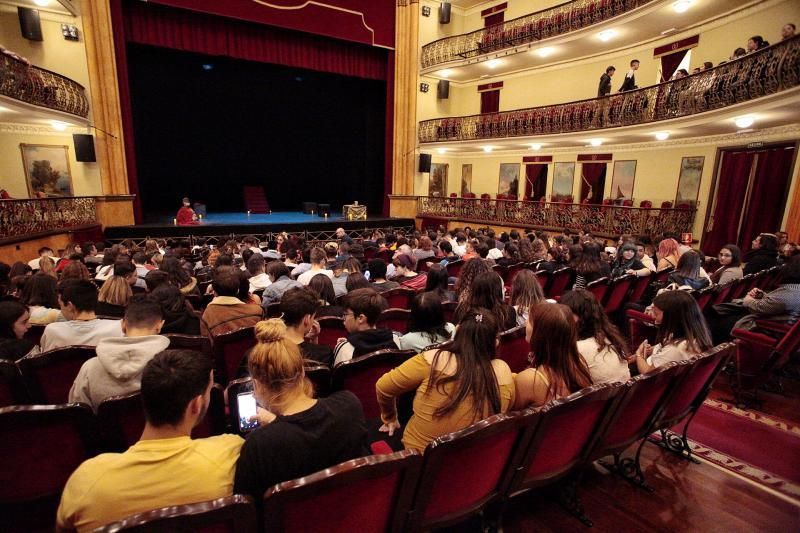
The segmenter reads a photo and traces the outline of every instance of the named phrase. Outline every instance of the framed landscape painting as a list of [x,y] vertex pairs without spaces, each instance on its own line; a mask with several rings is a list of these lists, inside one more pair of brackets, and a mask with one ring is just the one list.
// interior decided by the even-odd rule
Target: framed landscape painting
[[573,162],[556,162],[554,165],[554,172],[551,201],[557,202],[573,195],[573,185],[575,168],[576,164]]
[[695,157],[686,157],[682,158],[677,191],[675,202],[676,207],[681,204],[687,204],[692,207],[696,207],[703,167],[704,165],[704,156],[697,156]]
[[472,176],[472,164],[462,164],[462,171],[461,184],[460,195],[462,197],[471,192]]
[[507,163],[505,164],[500,164],[498,195],[504,195],[516,197],[518,196],[520,170],[520,163]]
[[58,197],[73,196],[73,187],[68,155],[68,146],[20,144],[27,187],[30,197]]
[[637,160],[623,160],[614,162],[611,192],[610,196],[614,199],[632,199],[635,177]]
[[432,163],[431,168],[429,182],[429,196],[433,196],[442,197],[446,196],[447,184],[448,164]]

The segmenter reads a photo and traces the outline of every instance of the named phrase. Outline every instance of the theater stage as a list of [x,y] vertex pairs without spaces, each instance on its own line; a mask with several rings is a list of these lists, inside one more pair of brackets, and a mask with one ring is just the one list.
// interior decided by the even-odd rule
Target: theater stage
[[337,214],[326,218],[299,212],[274,212],[270,214],[251,214],[241,213],[211,213],[203,217],[198,225],[184,226],[174,225],[172,217],[165,217],[160,221],[136,225],[107,227],[105,231],[105,238],[110,240],[182,237],[215,237],[232,235],[264,234],[283,232],[294,233],[307,232],[312,239],[329,237],[317,237],[317,234],[333,232],[340,226],[349,232],[364,232],[368,230],[389,228],[406,229],[413,228],[415,220],[411,218],[369,217],[365,220],[350,221]]

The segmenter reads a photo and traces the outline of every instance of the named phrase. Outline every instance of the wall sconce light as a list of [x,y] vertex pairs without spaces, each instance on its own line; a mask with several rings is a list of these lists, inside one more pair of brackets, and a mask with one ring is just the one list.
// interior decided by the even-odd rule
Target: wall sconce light
[[429,91],[429,87],[430,88],[428,83],[422,82],[419,88],[420,92],[425,93],[426,93]]
[[61,28],[62,34],[65,40],[76,41],[80,40],[79,39],[77,26],[73,25],[65,24],[61,24]]
[[422,16],[427,17],[429,17],[431,13],[431,9],[430,6],[422,6]]

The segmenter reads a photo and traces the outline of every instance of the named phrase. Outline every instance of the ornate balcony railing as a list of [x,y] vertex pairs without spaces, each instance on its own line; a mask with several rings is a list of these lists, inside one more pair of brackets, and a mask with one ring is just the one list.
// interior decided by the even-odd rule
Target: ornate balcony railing
[[56,73],[34,66],[6,54],[0,53],[0,94],[31,104],[48,108],[86,118],[89,112],[89,103],[83,86],[72,80]]
[[14,200],[0,200],[0,240],[49,232],[82,226],[97,224],[96,201],[94,197],[65,197],[62,198],[24,199]]
[[655,0],[573,0],[544,10],[533,13],[486,28],[468,33],[441,39],[422,46],[421,67],[425,69],[438,65],[533,42],[584,28],[607,20],[649,3]]
[[737,59],[687,77],[636,90],[603,97],[547,106],[536,107],[496,113],[434,119],[420,122],[418,135],[421,143],[430,142],[557,134],[642,124],[688,116],[725,107],[780,92],[800,85],[800,35]]
[[696,210],[689,208],[665,209],[602,205],[506,200],[493,200],[420,196],[417,200],[417,217],[434,217],[508,226],[529,227],[546,230],[560,230],[564,228],[588,231],[597,236],[612,237],[623,234],[642,235],[661,235],[668,232],[683,233],[692,231]]

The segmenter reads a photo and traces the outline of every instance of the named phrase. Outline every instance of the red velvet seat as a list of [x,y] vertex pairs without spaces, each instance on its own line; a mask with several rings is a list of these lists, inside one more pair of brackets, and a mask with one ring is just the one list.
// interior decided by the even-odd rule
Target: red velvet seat
[[651,316],[645,313],[631,309],[628,309],[625,313],[628,319],[629,343],[631,350],[636,350],[641,343],[646,339],[652,344],[655,344],[655,339],[657,332],[654,320]]
[[630,293],[628,297],[628,301],[635,303],[640,301],[644,295],[649,285],[653,280],[655,276],[651,273],[650,275],[638,278],[634,282]]
[[348,332],[344,325],[344,319],[337,317],[324,317],[317,319],[321,329],[318,338],[318,344],[330,346],[333,350],[336,346],[338,338],[345,338],[348,336]]
[[0,486],[0,530],[11,531],[52,530],[61,493],[68,478],[79,465],[98,451],[98,442],[94,417],[88,406],[78,404],[55,405],[15,406],[0,408],[0,470],[3,474],[3,482]]
[[329,366],[314,361],[306,360],[304,369],[306,377],[313,384],[314,388],[315,397],[326,397],[330,392],[332,373]]
[[390,250],[386,249],[385,250],[381,250],[377,252],[377,257],[381,258],[387,265],[392,262],[392,258],[394,254],[394,252]]
[[718,287],[712,300],[710,303],[711,306],[730,301],[730,294],[738,280],[735,280]]
[[652,208],[653,204],[652,205],[652,201],[648,200],[644,200],[640,202],[639,207],[642,208]]
[[463,259],[456,259],[458,260],[451,261],[446,265],[446,269],[448,274],[448,277],[455,278],[459,277],[461,269],[464,263]]
[[225,383],[236,377],[237,371],[245,354],[257,343],[254,332],[254,326],[249,326],[226,333],[215,336],[213,340],[213,349],[218,382]]
[[[280,310],[280,302],[274,302],[267,305],[265,315],[265,319],[274,318],[279,318],[282,314]],[[365,259],[367,254],[365,250]],[[374,249],[373,252],[374,254]]]
[[610,280],[606,277],[602,277],[591,282],[587,284],[585,291],[586,290],[594,295],[596,301],[602,305],[604,301],[610,287]]
[[453,317],[455,310],[458,306],[458,302],[454,301],[447,301],[442,303],[442,305],[445,321],[452,323],[453,321]]
[[36,354],[30,354],[20,359],[16,363],[22,375],[32,402],[40,404],[62,404],[67,402],[71,387],[83,363],[96,355],[94,346],[70,346]]
[[279,533],[294,531],[302,532],[323,531],[327,533],[379,533],[388,532],[397,533],[404,531],[418,478],[421,457],[415,450],[404,451],[385,455],[374,455],[351,460],[307,476],[275,485],[266,491],[263,499],[265,531]]
[[453,192],[455,193],[450,193],[450,195],[448,195],[452,198],[456,198],[458,197],[457,193]]
[[511,287],[513,283],[514,279],[519,272],[527,268],[527,265],[524,263],[516,263],[518,264],[511,265],[507,268],[504,276],[502,276],[504,280],[506,287]]
[[381,293],[387,302],[389,308],[400,309],[409,309],[411,301],[417,293],[414,290],[403,287],[398,287]]
[[140,391],[108,398],[98,406],[97,416],[104,443],[104,447],[108,450],[116,452],[122,452],[139,440],[145,425],[145,419]]
[[332,378],[332,390],[348,390],[357,396],[361,402],[366,419],[380,417],[380,411],[376,398],[375,384],[385,373],[395,368],[417,353],[413,350],[395,350],[388,349],[375,351],[350,360],[338,363],[334,368]]
[[523,432],[529,426],[538,423],[539,412],[532,411],[526,414],[496,415],[480,421],[465,429],[439,437],[428,444],[425,450],[421,476],[414,502],[413,510],[407,529],[411,531],[429,530],[457,523],[499,501],[506,491],[515,450]]
[[548,298],[560,297],[572,283],[576,272],[571,267],[565,267],[553,272],[550,276],[549,286],[546,293]]
[[0,359],[0,407],[25,404],[29,403],[29,396],[21,375],[17,366],[12,361]]
[[535,274],[540,285],[544,293],[547,294],[546,290],[547,290],[550,278],[550,273],[545,270],[536,270]]
[[406,308],[401,309],[397,308],[390,308],[381,312],[381,313],[375,325],[380,328],[387,328],[397,333],[404,334],[408,332],[408,322],[412,312]]
[[670,209],[673,207],[673,203],[670,201],[663,201],[661,205],[661,209]]
[[[623,305],[628,299],[628,295],[631,291],[637,279],[635,275],[627,275],[615,279],[611,281],[603,305],[606,314],[610,315],[621,310]],[[645,279],[649,277],[648,275]]]
[[735,372],[731,380],[731,386],[739,404],[745,404],[747,400],[758,401],[757,395],[758,389],[770,379],[773,371],[782,367],[800,347],[800,321],[796,321],[783,335],[777,338],[771,335],[735,328],[731,334],[738,341],[735,357]]
[[25,333],[24,338],[33,342],[38,345],[39,344],[44,331],[46,325],[36,324],[32,324],[29,330]]
[[711,301],[715,296],[718,288],[714,286],[710,286],[703,289],[699,290],[692,291],[692,294],[696,301],[699,309],[702,313],[706,309]]
[[256,508],[251,497],[243,495],[236,494],[231,496],[203,502],[160,508],[130,516],[122,520],[111,523],[96,531],[100,533],[113,533],[118,531],[135,532],[186,532],[190,531],[205,532],[218,532],[257,533],[258,529]]
[[623,199],[622,205],[628,207],[632,207],[633,205],[633,200],[629,199],[625,199],[624,201]]
[[173,333],[165,334],[165,336],[171,341],[167,349],[185,349],[194,350],[212,357],[212,347],[210,339],[206,336],[200,335],[189,335]]
[[209,403],[206,415],[197,426],[193,428],[191,434],[192,438],[204,438],[221,434],[226,430],[226,425],[224,395],[224,389],[220,384],[214,383],[210,391],[209,398]]
[[503,332],[498,337],[498,345],[496,351],[496,357],[506,362],[509,366],[512,372],[518,373],[525,369],[529,366],[528,356],[530,352],[530,346],[528,342],[525,338],[525,333],[526,326],[522,325]]

